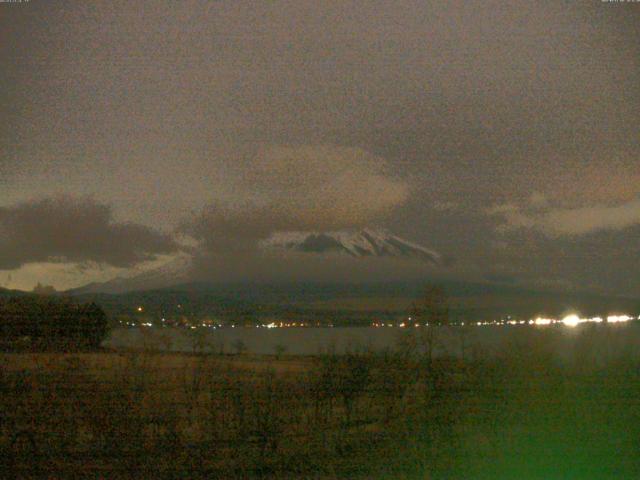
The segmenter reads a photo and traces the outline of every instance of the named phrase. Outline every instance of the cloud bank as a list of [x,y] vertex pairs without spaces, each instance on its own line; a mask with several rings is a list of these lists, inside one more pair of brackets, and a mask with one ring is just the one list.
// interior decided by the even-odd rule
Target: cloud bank
[[363,227],[382,220],[408,199],[410,191],[408,181],[392,176],[385,160],[361,149],[324,145],[320,146],[273,146],[261,148],[243,170],[237,183],[238,192],[245,192],[244,201],[233,204],[219,202],[210,204],[180,226],[180,230],[200,240],[211,249],[237,250],[256,247],[258,240],[266,238],[273,232],[286,230],[307,231],[337,230]]
[[39,262],[65,263],[70,262],[94,262],[119,267],[129,267],[152,259],[158,254],[174,252],[179,248],[176,242],[168,235],[138,224],[114,222],[111,209],[108,205],[98,203],[89,197],[58,196],[15,204],[7,207],[0,207],[0,269],[15,269],[28,263]]
[[598,205],[575,208],[547,208],[545,203],[542,208],[537,208],[533,203],[532,208],[524,209],[511,203],[492,208],[488,213],[502,217],[503,222],[497,227],[502,231],[507,231],[522,228],[537,230],[550,237],[585,235],[594,232],[608,230],[622,230],[640,224],[640,196],[628,202],[615,205]]

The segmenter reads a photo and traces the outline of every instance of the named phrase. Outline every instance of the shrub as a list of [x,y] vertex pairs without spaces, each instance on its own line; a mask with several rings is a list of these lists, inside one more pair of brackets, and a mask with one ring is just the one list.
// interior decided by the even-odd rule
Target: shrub
[[108,333],[108,325],[107,318],[103,310],[94,303],[82,305],[65,298],[43,297],[35,296],[0,298],[0,337],[5,344],[17,346],[23,338],[28,338],[30,347],[48,349],[54,348],[65,349],[81,347],[88,348],[98,348]]

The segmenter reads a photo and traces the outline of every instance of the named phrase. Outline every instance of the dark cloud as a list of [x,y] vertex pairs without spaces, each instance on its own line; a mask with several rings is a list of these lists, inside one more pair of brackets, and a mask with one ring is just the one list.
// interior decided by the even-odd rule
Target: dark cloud
[[[0,86],[6,128],[0,129],[0,205],[61,191],[90,195],[111,206],[119,218],[169,231],[190,211],[201,212],[188,229],[218,252],[252,244],[273,229],[334,229],[374,223],[455,257],[460,276],[509,273],[517,265],[519,278],[534,278],[547,265],[547,274],[576,279],[575,267],[560,260],[566,244],[575,243],[572,255],[581,255],[583,284],[615,276],[617,284],[638,285],[638,273],[627,271],[603,275],[607,256],[593,257],[582,236],[562,233],[607,228],[627,239],[634,227],[617,228],[634,220],[631,210],[592,210],[629,204],[640,194],[640,92],[637,87],[640,68],[640,9],[632,3],[581,2],[510,2],[486,0],[368,2],[287,0],[270,2],[216,1],[116,0],[108,2],[85,2],[68,9],[59,2],[32,2],[19,6],[0,4],[1,59]],[[484,214],[492,205],[517,205],[521,216],[511,218],[534,226],[504,235],[496,228],[505,218]],[[533,191],[548,202],[549,214],[523,209]],[[310,165],[289,162],[290,158],[306,158]],[[558,231],[551,240],[540,232]],[[619,248],[611,242],[603,253]]]
[[178,229],[180,232],[196,239],[204,250],[218,254],[223,254],[241,251],[253,250],[257,247],[258,241],[269,236],[272,231],[287,227],[291,222],[283,217],[275,217],[273,212],[267,207],[261,207],[252,203],[233,206],[220,203],[215,203],[205,207],[199,212],[182,222]]
[[260,148],[250,162],[243,167],[237,185],[239,199],[244,191],[245,200],[232,203],[216,202],[207,206],[194,216],[182,222],[180,230],[203,242],[206,248],[219,252],[257,247],[258,240],[268,237],[271,233],[286,230],[335,230],[365,227],[383,220],[406,202],[410,193],[409,182],[396,175],[392,175],[386,161],[361,149],[322,145],[312,146],[270,146]]
[[500,235],[501,240],[483,251],[487,253],[486,270],[502,275],[510,275],[519,278],[521,283],[537,286],[562,286],[573,289],[606,292],[610,294],[637,296],[640,289],[640,283],[635,272],[640,269],[640,224],[620,230],[600,230],[581,235],[567,235],[552,237],[540,230],[520,228],[504,230]]
[[177,245],[169,236],[142,225],[114,222],[110,207],[86,197],[61,196],[21,203],[6,207],[0,207],[0,269],[14,269],[31,262],[96,262],[121,267],[129,267],[146,260],[153,259],[158,254],[176,251]]

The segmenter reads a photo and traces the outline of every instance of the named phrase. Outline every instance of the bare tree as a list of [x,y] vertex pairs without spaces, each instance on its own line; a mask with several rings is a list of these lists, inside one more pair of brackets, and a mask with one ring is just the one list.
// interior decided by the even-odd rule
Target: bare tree
[[370,375],[370,359],[368,355],[362,354],[347,353],[339,358],[336,370],[336,382],[335,386],[337,394],[341,396],[344,404],[347,425],[351,422],[354,407],[359,397],[363,395],[369,383]]
[[282,344],[278,344],[274,346],[274,351],[276,359],[280,360],[287,350],[286,346]]
[[440,327],[449,324],[449,308],[448,297],[443,287],[436,285],[428,285],[425,289],[423,296],[414,302],[411,309],[412,320],[416,323],[423,325],[420,336],[420,341],[425,351],[429,364],[432,363],[434,352],[439,340]]
[[245,343],[242,339],[237,339],[233,344],[233,348],[235,351],[237,355],[241,355],[247,352],[247,347]]
[[209,345],[210,338],[207,329],[203,328],[196,328],[187,330],[187,334],[189,343],[191,347],[193,354],[203,354]]

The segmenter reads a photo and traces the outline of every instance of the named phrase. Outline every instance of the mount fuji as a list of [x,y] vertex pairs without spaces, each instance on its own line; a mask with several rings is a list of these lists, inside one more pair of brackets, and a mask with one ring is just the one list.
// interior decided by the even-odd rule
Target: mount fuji
[[[375,257],[391,257],[415,259],[428,264],[437,265],[442,264],[442,257],[434,251],[403,239],[383,230],[364,229],[357,231],[308,232],[278,232],[259,242],[259,247],[266,252],[278,252],[288,251],[315,254],[342,254],[358,258]],[[73,294],[95,294],[99,293],[116,294],[127,292],[167,288],[193,281],[194,260],[197,250],[183,251],[165,264],[127,276],[119,276],[105,282],[94,282],[67,292]]]
[[437,265],[442,263],[442,257],[436,252],[414,243],[410,242],[384,230],[365,229],[358,231],[308,232],[278,232],[260,243],[264,249],[287,250],[311,253],[341,253],[356,257],[394,257],[415,258],[431,264]]

